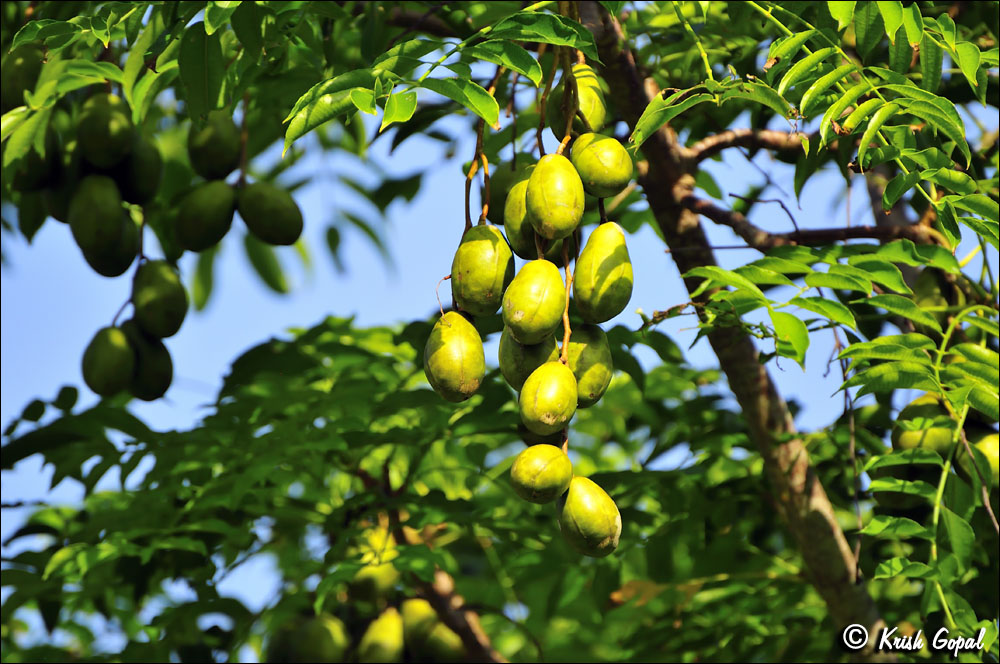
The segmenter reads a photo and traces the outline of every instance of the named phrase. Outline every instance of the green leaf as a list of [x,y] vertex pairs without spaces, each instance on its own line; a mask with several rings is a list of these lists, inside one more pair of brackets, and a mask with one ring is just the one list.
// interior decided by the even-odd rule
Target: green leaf
[[884,24],[877,3],[868,1],[861,4],[854,12],[853,22],[856,38],[856,49],[864,62],[868,56],[880,42],[885,32]]
[[901,173],[895,176],[886,186],[883,192],[882,201],[883,210],[887,212],[891,210],[903,195],[917,184],[921,178],[920,172],[916,171],[912,171],[908,173]]
[[873,360],[890,360],[911,362],[930,365],[932,360],[927,352],[897,344],[883,342],[878,339],[868,343],[875,345],[855,344],[845,349],[838,355],[838,359]]
[[397,44],[380,55],[373,62],[372,69],[389,71],[401,76],[406,76],[416,68],[422,62],[418,59],[444,46],[444,43],[437,40],[422,37]]
[[865,535],[885,539],[907,539],[912,538],[933,539],[933,534],[916,522],[908,518],[902,517],[892,517],[884,515],[874,515],[871,520],[860,532]]
[[969,567],[976,541],[975,532],[968,522],[964,520],[945,506],[941,506],[941,521],[944,526],[944,531],[951,550],[955,555],[963,571]]
[[230,18],[232,29],[247,53],[251,57],[253,62],[259,62],[264,46],[264,26],[266,18],[270,13],[262,6],[255,2],[241,2]]
[[935,92],[939,87],[942,75],[943,51],[928,34],[924,34],[919,48],[919,60],[921,73],[920,88],[930,92]]
[[906,450],[895,450],[888,454],[872,457],[864,464],[863,471],[868,472],[875,469],[896,466],[925,465],[932,465],[939,468],[943,466],[944,461],[938,453],[932,450],[923,448],[914,448]]
[[936,495],[936,488],[924,481],[912,481],[888,476],[873,479],[868,489],[872,493],[886,492],[901,493],[917,496],[922,498],[929,502],[933,502]]
[[248,259],[255,271],[268,288],[278,293],[286,293],[290,291],[281,265],[272,246],[261,241],[248,232],[244,237],[244,245]]
[[779,83],[777,90],[778,95],[784,95],[785,91],[800,80],[807,74],[812,72],[823,60],[832,55],[837,53],[837,49],[833,47],[828,47],[818,50],[797,62],[786,72]]
[[835,266],[831,266],[830,272],[813,272],[805,276],[805,282],[808,286],[816,288],[826,287],[841,290],[856,291],[861,292],[866,294],[871,292],[871,284],[865,280],[858,278],[852,274],[846,274],[833,270]]
[[206,32],[209,36],[226,24],[232,15],[240,5],[241,1],[222,1],[216,0],[207,2],[204,15]]
[[32,115],[32,111],[27,106],[19,106],[4,114],[0,120],[0,142],[5,142],[20,125]]
[[843,130],[849,133],[853,131],[866,118],[877,109],[884,108],[884,102],[880,99],[876,98],[872,98],[857,106],[847,117],[842,124]]
[[204,309],[208,302],[214,286],[214,269],[215,259],[219,250],[217,245],[199,253],[193,281],[190,289],[195,310],[200,311]]
[[960,194],[970,194],[976,192],[976,183],[970,176],[962,172],[948,168],[940,168],[922,171],[921,178],[927,180]]
[[837,301],[819,297],[795,297],[789,303],[825,317],[832,321],[836,322],[856,330],[857,328],[856,321],[853,314],[848,307]]
[[993,421],[1000,420],[1000,398],[996,392],[991,392],[979,385],[975,385],[968,394],[968,403],[974,408],[985,415]]
[[805,354],[810,342],[808,328],[797,316],[784,312],[771,310],[770,314],[776,338],[775,343],[776,351],[779,355],[795,359],[797,363],[804,367]]
[[903,8],[900,0],[878,0],[876,4],[884,22],[886,36],[893,41],[898,29],[902,26],[903,20]]
[[981,61],[981,53],[978,47],[974,43],[963,41],[955,44],[955,51],[960,69],[974,89],[978,87],[977,76]]
[[769,49],[768,56],[768,60],[775,60],[779,61],[794,57],[795,54],[807,41],[818,33],[815,29],[810,29],[773,41]]
[[857,3],[853,0],[842,1],[836,0],[829,0],[826,4],[831,17],[835,19],[838,23],[838,31],[842,30],[853,22],[855,7]]
[[222,47],[218,34],[207,35],[202,21],[187,27],[182,38],[178,60],[181,80],[184,86],[189,115],[193,117],[202,116],[219,107],[220,95],[225,74]]
[[801,98],[800,106],[800,110],[803,116],[807,117],[811,115],[812,108],[814,104],[832,85],[845,79],[850,73],[858,70],[857,66],[852,63],[848,63],[840,66],[816,80],[806,91]]
[[527,77],[534,83],[536,87],[540,85],[543,74],[538,61],[524,48],[510,41],[502,40],[491,40],[463,49],[463,54],[499,65],[502,65]]
[[962,196],[947,196],[940,200],[950,203],[956,207],[979,215],[985,219],[995,222],[1000,218],[1000,204],[996,201],[982,194],[974,194]]
[[514,41],[545,43],[570,47],[580,50],[591,60],[601,62],[592,33],[577,22],[556,14],[545,12],[519,12],[499,21],[488,35],[490,39],[503,39]]
[[[728,286],[738,289],[742,289],[766,302],[764,294],[755,284],[746,278],[734,272],[715,266],[702,266],[693,269],[684,274],[684,278],[701,277],[707,280],[696,292],[701,293],[707,288],[715,285],[722,286]],[[696,296],[693,292],[692,297]]]
[[773,89],[765,84],[745,81],[739,81],[725,90],[721,97],[721,104],[734,99],[739,99],[761,104],[770,108],[778,115],[783,118],[788,118],[790,114],[790,105],[784,98]]
[[937,392],[938,388],[931,368],[925,364],[906,361],[891,361],[876,365],[858,372],[842,384],[842,389],[861,385],[858,396],[870,393],[885,392],[890,392],[897,389],[918,389]]
[[135,109],[136,105],[134,101],[133,90],[136,82],[142,74],[145,67],[145,61],[149,50],[153,43],[159,36],[163,29],[163,24],[158,10],[154,9],[147,23],[129,52],[123,72],[122,81],[123,93],[131,108]]
[[665,99],[658,95],[648,104],[636,124],[630,139],[637,147],[642,145],[645,141],[669,121],[686,110],[696,105],[713,99],[712,95],[705,93],[690,94],[695,88],[674,93]]
[[845,92],[824,114],[820,124],[820,131],[823,144],[828,144],[834,132],[832,123],[838,120],[842,114],[848,107],[852,105],[863,95],[873,90],[871,85],[867,80],[863,80]]
[[862,136],[859,146],[858,159],[858,163],[863,164],[864,157],[869,147],[874,142],[877,133],[884,123],[899,111],[899,105],[890,103],[883,106],[874,114]]
[[408,121],[413,115],[417,106],[417,93],[412,91],[393,94],[387,99],[379,132],[383,131],[386,127],[394,123]]
[[460,78],[439,79],[429,78],[420,83],[423,87],[459,103],[473,112],[480,117],[491,127],[496,127],[499,119],[499,108],[496,99],[483,88],[472,81]]
[[937,574],[933,568],[924,563],[916,561],[912,561],[904,557],[895,557],[880,562],[876,568],[873,578],[878,579],[914,578],[927,580],[935,578]]
[[904,317],[914,322],[932,328],[940,333],[941,329],[935,317],[921,308],[911,299],[903,296],[890,294],[880,294],[864,299],[854,301],[884,309],[890,313]]
[[351,98],[351,90],[355,88],[370,90],[374,88],[375,76],[371,69],[357,69],[332,78],[315,85],[298,99],[295,105],[285,120],[288,124],[286,128],[283,155],[295,140],[330,120],[354,110],[355,106]]
[[900,293],[912,294],[911,290],[904,280],[901,272],[893,263],[868,255],[861,255],[853,256],[848,259],[848,264],[866,272],[869,279],[874,282]]
[[892,43],[889,48],[889,67],[892,71],[902,75],[907,74],[910,70],[913,58],[913,49],[905,38],[905,34],[901,28],[896,31],[895,37],[891,39]]
[[979,235],[984,237],[988,243],[1000,250],[1000,225],[996,222],[990,221],[986,221],[973,217],[962,216],[957,219]]
[[937,105],[930,102],[914,99],[900,99],[896,102],[907,111],[918,117],[927,121],[933,127],[947,136],[950,140],[954,141],[959,150],[966,158],[966,166],[971,162],[971,152],[966,140],[964,124],[959,119],[957,123]]
[[781,274],[791,274],[796,275],[803,274],[807,274],[813,271],[811,267],[801,262],[769,255],[766,255],[750,264]]
[[749,264],[735,269],[733,272],[747,278],[754,283],[758,285],[787,285],[791,286],[795,283],[782,274],[753,264]]
[[367,114],[372,115],[376,114],[377,110],[374,94],[372,90],[361,88],[354,88],[350,90],[350,97],[352,102],[358,110]]
[[903,26],[907,36],[908,43],[912,46],[916,46],[920,44],[923,36],[923,21],[918,3],[915,2],[903,8]]

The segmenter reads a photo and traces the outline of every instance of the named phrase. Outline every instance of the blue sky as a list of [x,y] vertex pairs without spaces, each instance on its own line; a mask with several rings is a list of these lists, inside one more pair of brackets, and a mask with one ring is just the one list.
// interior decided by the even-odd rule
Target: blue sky
[[[357,194],[334,178],[323,177],[295,193],[305,217],[305,237],[312,256],[313,269],[307,273],[292,248],[278,250],[293,284],[292,294],[281,296],[267,290],[251,270],[241,246],[242,222],[237,221],[223,243],[212,300],[205,312],[190,311],[179,333],[166,341],[174,361],[175,379],[165,398],[153,403],[135,402],[133,410],[155,428],[189,429],[207,410],[230,363],[246,349],[293,327],[313,325],[327,315],[355,316],[358,325],[394,324],[428,317],[436,308],[435,287],[448,270],[464,224],[462,164],[472,156],[475,138],[462,124],[451,124],[456,133],[466,136],[454,157],[449,159],[440,143],[419,136],[408,140],[389,157],[387,140],[376,141],[368,157],[397,178],[428,168],[420,194],[411,204],[396,202],[388,209],[385,233],[395,268],[390,269],[363,235],[342,225],[345,274],[337,273],[326,249],[324,232],[340,211],[365,205]],[[2,379],[0,383],[0,422],[4,427],[34,398],[52,399],[63,384],[81,388],[80,408],[97,400],[83,384],[80,367],[81,354],[96,330],[108,324],[129,292],[129,278],[106,279],[95,274],[86,264],[65,225],[49,220],[29,247],[21,237],[4,236],[6,263],[0,272]],[[833,347],[831,334],[815,334],[804,371],[788,359],[770,368],[783,394],[803,404],[797,423],[803,429],[827,425],[842,408],[839,369],[825,370]],[[802,228],[844,225],[849,207],[852,224],[871,223],[872,215],[864,185],[858,178],[849,198],[844,196],[842,179],[835,173],[820,174],[807,185],[799,208],[791,196],[791,167],[760,153],[754,161],[788,192],[787,201]],[[641,322],[636,309],[650,313],[688,300],[677,269],[652,229],[645,227],[628,239],[636,279],[630,306],[604,329],[619,323],[636,330]],[[36,500],[46,497],[51,472],[32,457],[2,475],[2,501]],[[266,560],[253,559],[228,581],[232,592],[255,607],[269,599],[274,581]],[[307,157],[287,175],[288,182],[310,174],[345,173],[362,180],[364,164],[347,155],[324,155],[307,140]],[[751,182],[761,182],[764,176],[738,152],[730,151],[723,161],[707,164],[724,193],[744,193]],[[686,349],[697,335],[692,317],[667,321],[658,328]],[[788,219],[777,205],[757,205],[753,220],[768,230],[790,230]],[[716,258],[724,267],[735,267],[759,256],[755,251],[719,251]],[[703,340],[686,353],[695,366],[715,366],[716,360]],[[703,222],[714,246],[738,244],[731,231]],[[23,519],[23,510],[4,510],[0,536],[6,538]],[[50,496],[59,501],[77,501],[81,490],[65,481]],[[179,265],[188,284],[196,256],[188,254]],[[495,365],[497,338],[487,344],[487,361]],[[279,157],[276,148],[263,155],[262,164]],[[108,475],[101,485],[116,486],[116,476]],[[379,119],[367,118],[371,135]],[[447,284],[441,288],[442,298],[450,296]],[[996,271],[996,252],[988,259]],[[639,358],[652,363],[652,352]]]

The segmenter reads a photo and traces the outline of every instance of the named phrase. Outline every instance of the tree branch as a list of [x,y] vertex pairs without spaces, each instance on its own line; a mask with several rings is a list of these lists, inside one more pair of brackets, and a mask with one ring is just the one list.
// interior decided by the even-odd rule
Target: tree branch
[[[802,553],[806,576],[826,602],[834,625],[840,629],[857,622],[875,635],[886,625],[857,573],[853,553],[838,523],[834,509],[809,463],[808,453],[796,433],[791,414],[767,372],[751,339],[737,327],[717,328],[708,337],[747,420],[751,437],[763,458],[777,509]],[[681,273],[699,266],[716,264],[698,216],[680,202],[693,193],[694,181],[691,169],[670,127],[664,127],[648,139],[642,149],[649,162],[647,172],[638,178],[660,230]],[[581,18],[594,35],[604,67],[602,71],[625,121],[633,128],[658,88],[654,83],[648,91],[616,21],[594,1],[581,2]],[[869,660],[893,659],[873,651],[871,645],[856,655]],[[684,284],[692,293],[700,284],[701,279],[687,279]],[[712,293],[702,293],[701,300]]]
[[801,150],[803,133],[789,133],[772,130],[744,129],[728,130],[721,133],[709,136],[689,147],[680,147],[679,149],[685,160],[692,164],[696,164],[721,152],[726,148],[739,147],[754,149],[765,149],[777,151]]
[[679,203],[688,210],[704,216],[719,224],[730,228],[753,248],[763,252],[774,247],[784,245],[804,245],[809,246],[829,244],[850,239],[869,238],[887,241],[903,238],[909,239],[918,244],[939,244],[947,246],[939,233],[929,226],[920,224],[909,224],[901,226],[861,226],[798,230],[786,233],[772,233],[764,230],[755,225],[739,212],[718,206],[711,202],[692,195],[686,195],[680,199]]

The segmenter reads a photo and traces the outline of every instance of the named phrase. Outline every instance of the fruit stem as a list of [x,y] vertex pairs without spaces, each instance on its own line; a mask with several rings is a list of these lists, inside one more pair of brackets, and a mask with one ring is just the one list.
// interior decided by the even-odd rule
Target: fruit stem
[[566,302],[562,318],[564,331],[561,347],[560,361],[565,365],[568,365],[568,346],[571,334],[571,330],[569,316],[569,309],[570,293],[573,277],[570,267],[568,251],[569,237],[563,240],[562,251],[562,256],[565,270]]
[[600,216],[600,223],[607,223],[608,221],[607,215],[604,202],[604,198],[598,198],[598,205]]
[[439,310],[442,316],[444,315],[444,311],[439,292],[440,285],[445,281],[450,279],[451,275],[449,274],[439,280],[435,290],[436,297],[439,305]]
[[[563,87],[564,91],[562,100],[564,115],[566,122],[564,136],[556,153],[562,155],[566,146],[572,138],[573,122],[579,109],[579,93],[577,84],[570,60],[570,47],[564,47],[558,51],[563,67]],[[568,15],[570,3],[564,1],[559,3],[561,13]]]
[[248,159],[247,147],[248,141],[248,121],[247,123],[249,100],[249,93],[248,91],[243,94],[242,114],[240,132],[239,176],[236,185],[239,188],[245,187],[246,182],[247,169]]
[[[543,143],[543,130],[545,126],[545,110],[547,101],[555,76],[559,61],[558,53],[555,53],[550,71],[541,95],[538,100],[539,122],[536,132],[536,139],[540,157],[545,156],[545,151]],[[539,57],[541,57],[542,52],[540,48],[539,53]]]
[[484,190],[481,214],[477,224],[482,225],[486,223],[486,217],[489,210],[490,190],[490,178],[488,161],[484,153],[480,152],[479,156],[483,164],[484,186]]

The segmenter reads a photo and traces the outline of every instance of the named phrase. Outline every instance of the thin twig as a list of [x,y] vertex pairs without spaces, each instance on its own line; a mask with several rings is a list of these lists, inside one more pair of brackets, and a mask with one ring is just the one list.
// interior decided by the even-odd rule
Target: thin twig
[[749,198],[737,194],[729,193],[730,196],[744,201],[748,203],[778,203],[786,213],[791,221],[794,229],[797,233],[800,229],[794,217],[783,201],[779,199],[765,199]]

